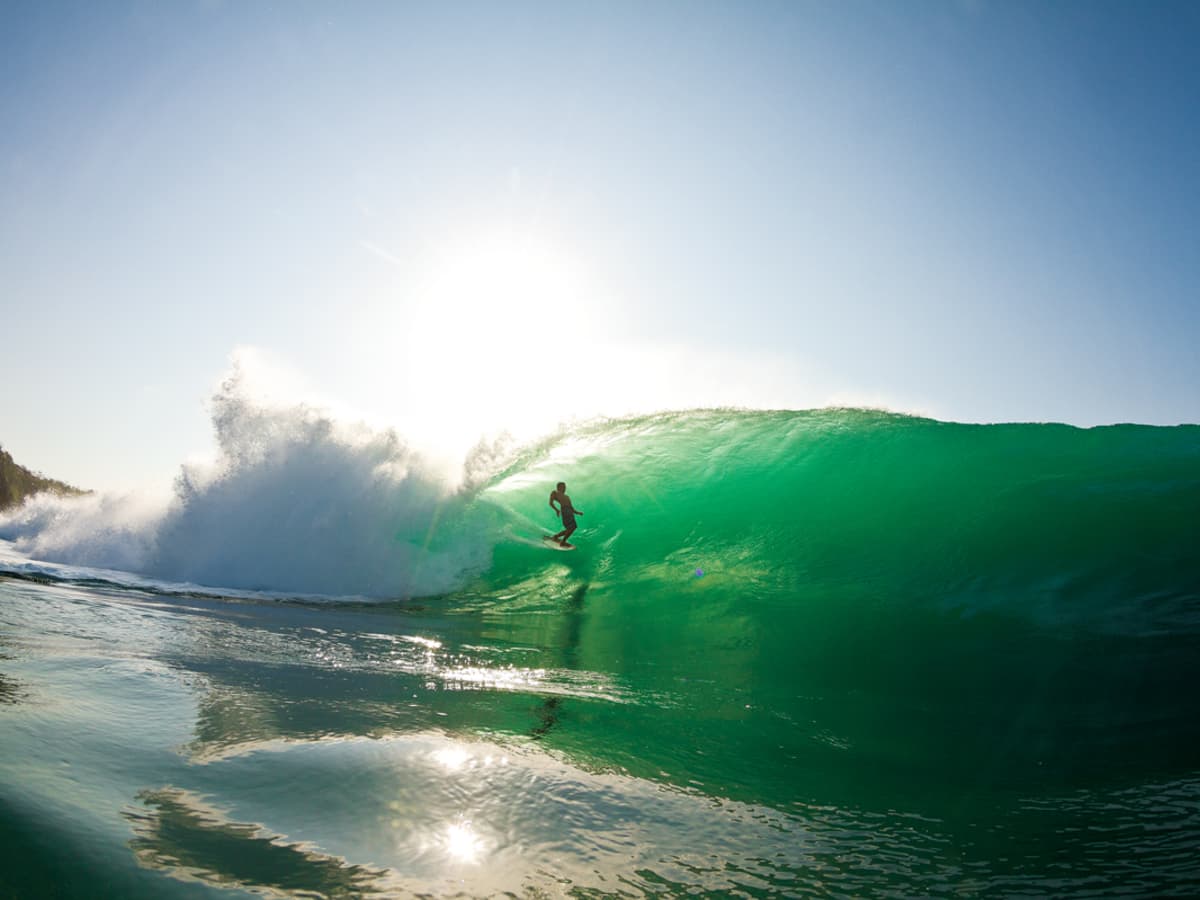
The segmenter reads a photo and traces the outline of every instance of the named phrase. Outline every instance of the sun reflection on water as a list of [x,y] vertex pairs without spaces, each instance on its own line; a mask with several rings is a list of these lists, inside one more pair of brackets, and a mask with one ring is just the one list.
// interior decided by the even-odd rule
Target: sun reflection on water
[[446,852],[457,861],[467,863],[477,863],[484,852],[485,848],[483,840],[476,834],[470,821],[463,821],[448,825],[445,830],[444,845]]
[[512,667],[496,668],[477,666],[462,666],[447,669],[444,676],[447,682],[503,690],[516,690],[537,688],[545,677],[545,670]]
[[435,750],[432,754],[434,759],[449,771],[459,771],[470,758],[470,754],[462,747],[452,746]]

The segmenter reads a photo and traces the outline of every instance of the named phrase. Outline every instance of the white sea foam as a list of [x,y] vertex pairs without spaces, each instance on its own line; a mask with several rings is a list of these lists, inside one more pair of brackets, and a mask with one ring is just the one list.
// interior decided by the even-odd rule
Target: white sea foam
[[66,563],[77,566],[100,567],[133,572],[143,571],[152,556],[155,528],[163,514],[163,505],[136,494],[94,494],[75,497],[61,497],[47,492],[31,497],[20,507],[0,516],[0,539],[13,541],[19,551],[33,558]]
[[237,361],[210,404],[218,454],[213,461],[183,465],[170,500],[156,502],[138,496],[92,495],[73,499],[41,494],[0,519],[0,536],[31,558],[72,565],[116,569],[173,581],[226,588],[379,597],[422,596],[452,590],[489,563],[491,548],[487,525],[477,516],[471,525],[461,514],[472,498],[471,489],[499,449],[485,446],[473,455],[466,484],[415,450],[396,431],[340,422],[327,412],[308,405],[265,401],[250,388]]

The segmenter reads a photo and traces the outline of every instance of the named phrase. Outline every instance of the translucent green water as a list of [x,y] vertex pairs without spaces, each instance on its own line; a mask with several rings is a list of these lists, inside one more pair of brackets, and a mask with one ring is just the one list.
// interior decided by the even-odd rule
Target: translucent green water
[[[803,413],[684,413],[586,427],[530,450],[501,474],[444,505],[419,536],[427,566],[484,535],[489,559],[450,595],[367,604],[241,601],[38,575],[10,560],[0,587],[0,814],[5,896],[202,896],[274,893],[289,896],[595,896],[1146,895],[1200,890],[1200,475],[1200,427],[963,426],[856,410]],[[555,522],[545,500],[558,479],[584,512],[574,554],[537,546]]]

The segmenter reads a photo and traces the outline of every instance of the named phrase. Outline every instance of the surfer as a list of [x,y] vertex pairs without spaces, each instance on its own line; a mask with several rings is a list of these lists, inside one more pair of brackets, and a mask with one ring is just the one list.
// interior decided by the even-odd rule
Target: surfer
[[[555,490],[550,493],[549,504],[561,518],[564,528],[550,538],[563,546],[568,546],[567,540],[577,527],[575,515],[583,515],[583,512],[574,508],[569,497],[566,493],[566,486],[565,482],[559,482]],[[556,502],[560,505],[555,507]]]

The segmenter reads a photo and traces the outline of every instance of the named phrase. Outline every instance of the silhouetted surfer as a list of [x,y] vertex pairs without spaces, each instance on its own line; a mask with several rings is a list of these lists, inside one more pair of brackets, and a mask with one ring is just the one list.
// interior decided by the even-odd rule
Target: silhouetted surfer
[[[565,482],[559,482],[555,490],[550,493],[549,504],[561,518],[564,528],[550,538],[564,546],[571,546],[566,542],[570,535],[576,530],[577,526],[575,519],[576,515],[583,515],[583,512],[574,508],[566,492],[566,486]],[[559,507],[554,506],[558,503]]]

